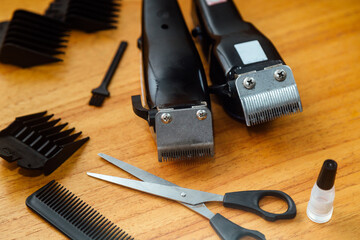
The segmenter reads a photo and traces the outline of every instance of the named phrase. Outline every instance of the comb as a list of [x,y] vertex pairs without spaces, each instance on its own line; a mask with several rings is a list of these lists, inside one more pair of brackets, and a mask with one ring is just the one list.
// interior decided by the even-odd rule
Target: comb
[[68,24],[71,28],[91,33],[102,30],[115,29],[117,21],[120,5],[118,0],[54,0],[46,11],[45,15],[52,18],[59,20]]
[[50,120],[54,115],[44,115],[48,112],[43,112],[16,118],[8,127],[0,132],[0,156],[9,162],[17,161],[18,166],[28,169],[35,169],[42,170],[46,176],[51,173],[61,165],[65,161],[87,141],[89,140],[89,137],[75,141],[81,134],[81,132],[71,134],[75,129],[73,128],[62,131],[62,130],[67,124],[67,123],[56,125],[61,119]]
[[70,239],[88,240],[97,239],[108,240],[106,239],[129,240],[134,239],[116,225],[102,216],[99,212],[95,210],[60,184],[53,180],[27,198],[26,205],[63,233]]
[[192,32],[194,37],[200,42],[204,55],[207,56],[212,84],[209,91],[216,94],[226,112],[232,117],[251,126],[271,121],[277,118],[302,111],[302,106],[299,94],[292,71],[285,63],[273,44],[253,25],[243,20],[232,0],[223,1],[193,0],[192,15],[196,27]]
[[34,66],[62,61],[63,60],[55,56],[64,53],[61,49],[66,47],[67,28],[64,23],[58,21],[50,18],[23,10],[17,10],[10,21],[2,22],[0,24],[0,62],[14,65],[26,68]]

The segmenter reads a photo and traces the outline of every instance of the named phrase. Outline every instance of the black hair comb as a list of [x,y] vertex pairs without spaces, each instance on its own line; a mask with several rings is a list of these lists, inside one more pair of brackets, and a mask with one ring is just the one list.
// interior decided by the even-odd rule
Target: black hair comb
[[54,0],[46,11],[45,15],[52,18],[59,20],[68,24],[70,28],[80,30],[87,32],[94,32],[102,30],[115,29],[117,21],[118,14],[120,5],[118,0]]
[[103,239],[132,240],[133,238],[124,231],[108,220],[78,197],[58,183],[53,180],[43,187],[28,197],[26,201],[26,205],[58,229],[64,234],[71,239],[87,240],[96,239]]
[[5,129],[0,132],[0,156],[9,162],[17,161],[17,164],[22,167],[28,169],[42,169],[45,175],[47,175],[51,173],[61,165],[65,161],[87,141],[88,141],[89,137],[74,141],[82,134],[80,132],[70,135],[74,130],[74,128],[63,131],[62,130],[67,124],[67,123],[55,126],[61,119],[57,119],[49,121],[54,115],[49,115],[45,116],[46,111],[40,113],[19,117]]
[[23,10],[17,10],[10,21],[2,22],[0,24],[0,62],[15,65],[22,67],[29,67],[62,61],[62,59],[54,56],[56,55],[65,53],[59,49],[66,47],[66,38],[68,29],[66,28],[65,24],[59,21],[43,16]]

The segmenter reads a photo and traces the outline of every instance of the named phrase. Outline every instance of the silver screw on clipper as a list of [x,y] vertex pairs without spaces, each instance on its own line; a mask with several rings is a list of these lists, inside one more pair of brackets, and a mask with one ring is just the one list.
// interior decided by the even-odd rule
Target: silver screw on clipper
[[185,192],[181,192],[180,196],[181,194],[181,197],[186,197],[186,193]]
[[200,120],[205,120],[207,118],[207,114],[206,110],[198,110],[196,113],[197,118]]
[[164,124],[167,124],[171,122],[172,120],[172,116],[168,113],[164,113],[161,115],[161,119]]
[[274,78],[278,81],[284,81],[286,79],[287,75],[286,71],[282,69],[277,69],[274,73]]
[[243,80],[243,84],[246,89],[251,89],[255,87],[256,83],[255,79],[251,77],[247,77]]

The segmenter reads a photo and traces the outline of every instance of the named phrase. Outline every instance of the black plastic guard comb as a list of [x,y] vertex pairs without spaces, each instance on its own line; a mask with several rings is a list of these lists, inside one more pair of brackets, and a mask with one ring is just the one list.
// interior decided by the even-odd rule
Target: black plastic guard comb
[[2,22],[0,24],[0,61],[4,63],[10,64],[22,67],[29,67],[62,61],[62,59],[54,56],[56,55],[65,53],[60,48],[65,48],[67,40],[65,38],[68,30],[65,24],[59,21],[43,16],[23,10],[17,10],[10,21]]
[[109,239],[114,239],[129,240],[134,239],[113,223],[108,220],[95,210],[60,184],[53,180],[43,187],[28,197],[26,201],[26,205],[58,229],[64,234],[71,239],[87,240],[96,239],[100,239],[104,240]]
[[88,32],[94,32],[102,30],[115,29],[117,21],[119,9],[120,5],[118,0],[54,0],[46,11],[45,15],[52,18],[59,20],[68,24],[70,28]]
[[61,165],[65,161],[87,141],[88,141],[89,137],[75,141],[81,134],[81,132],[70,134],[75,130],[73,128],[63,131],[62,130],[67,124],[67,123],[55,126],[60,120],[60,119],[49,121],[53,115],[44,115],[48,112],[45,112],[19,117],[5,129],[0,132],[0,156],[9,162],[17,161],[17,164],[22,167],[28,169],[42,169],[45,175],[47,175],[51,173]]

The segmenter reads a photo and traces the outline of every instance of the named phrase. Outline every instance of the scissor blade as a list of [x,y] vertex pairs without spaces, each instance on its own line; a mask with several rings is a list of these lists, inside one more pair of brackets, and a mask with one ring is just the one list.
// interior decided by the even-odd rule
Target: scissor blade
[[134,180],[112,176],[93,173],[88,172],[87,174],[92,177],[107,181],[113,183],[130,188],[134,189],[151,194],[169,199],[194,205],[206,202],[215,201],[223,201],[223,196],[221,195],[204,192],[191,189],[183,188],[175,186],[166,186],[161,184],[151,183]]
[[[151,182],[165,185],[170,186],[177,186],[177,185],[161,178],[129,164],[117,159],[105,154],[101,153],[97,154],[107,161],[127,172],[132,175],[142,180],[147,182]],[[181,204],[209,219],[210,219],[215,215],[204,205],[206,204],[202,203],[197,205],[193,205],[181,202],[178,202]]]
[[131,165],[127,163],[110,156],[103,153],[99,153],[98,156],[118,167],[132,175],[146,182],[150,182],[165,185],[172,186],[176,185],[170,182],[152,174],[148,172]]

